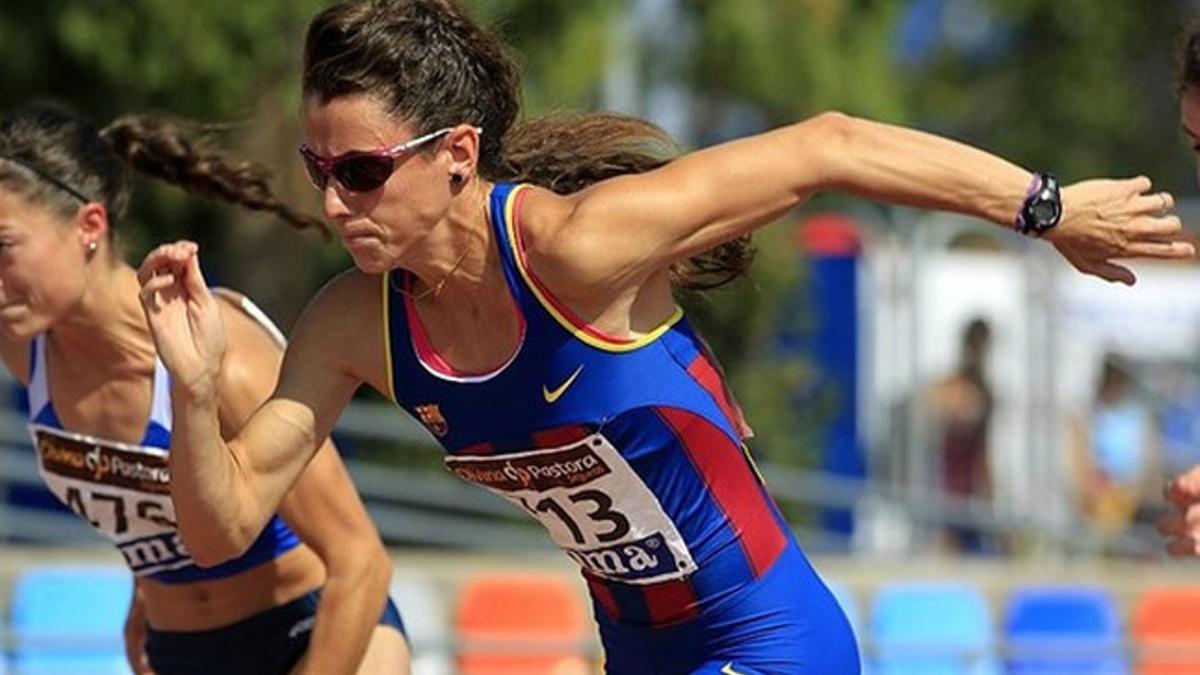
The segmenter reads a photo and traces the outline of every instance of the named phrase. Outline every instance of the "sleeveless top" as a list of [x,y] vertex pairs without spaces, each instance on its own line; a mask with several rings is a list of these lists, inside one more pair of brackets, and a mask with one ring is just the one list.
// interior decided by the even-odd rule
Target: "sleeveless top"
[[403,269],[383,275],[382,289],[390,391],[395,402],[424,424],[442,443],[448,470],[507,499],[544,525],[553,539],[581,568],[596,603],[620,623],[657,626],[677,623],[747,588],[768,571],[793,540],[741,442],[748,431],[711,354],[677,309],[665,323],[639,340],[615,339],[584,323],[554,297],[526,265],[518,218],[524,186],[500,184],[491,192],[490,215],[507,285],[520,316],[521,340],[515,352],[500,368],[488,373],[456,373],[433,350],[406,291],[412,280]]
[[[49,396],[45,335],[38,335],[32,343],[29,388],[30,420],[28,425],[39,462],[40,472],[48,488],[62,502],[116,546],[135,575],[170,584],[217,579],[229,576],[275,559],[298,545],[300,540],[278,515],[273,516],[259,537],[242,556],[209,568],[200,568],[192,560],[177,529],[170,489],[169,453],[172,421],[169,374],[157,356],[155,360],[150,418],[141,442],[133,445],[72,432],[60,422]],[[240,306],[279,342],[282,335],[249,300],[239,296]]]

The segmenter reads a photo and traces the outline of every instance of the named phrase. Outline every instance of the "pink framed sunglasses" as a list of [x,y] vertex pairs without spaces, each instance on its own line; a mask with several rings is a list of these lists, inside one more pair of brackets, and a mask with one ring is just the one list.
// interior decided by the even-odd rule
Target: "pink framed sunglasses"
[[[320,157],[304,144],[300,146],[299,151],[305,168],[315,187],[321,191],[325,190],[331,178],[348,191],[358,193],[374,191],[385,184],[395,170],[397,158],[453,131],[456,127],[447,127],[385,149],[370,151],[353,151],[331,158]],[[481,134],[483,129],[476,128]]]

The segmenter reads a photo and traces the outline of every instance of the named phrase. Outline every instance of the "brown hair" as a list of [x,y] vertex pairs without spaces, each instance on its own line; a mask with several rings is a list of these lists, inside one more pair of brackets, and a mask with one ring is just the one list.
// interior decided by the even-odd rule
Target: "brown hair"
[[103,203],[113,226],[124,216],[131,191],[126,165],[195,193],[218,198],[254,210],[269,211],[294,226],[326,229],[320,220],[292,210],[275,197],[268,184],[269,172],[254,163],[231,161],[213,147],[209,128],[182,121],[142,115],[121,116],[103,129],[97,129],[90,121],[60,106],[38,104],[11,111],[0,117],[0,183],[66,216],[73,214],[83,200]]
[[1181,91],[1186,88],[1200,85],[1200,21],[1191,24],[1185,35],[1179,56],[1179,87]]
[[[414,123],[417,135],[464,123],[482,128],[479,173],[488,180],[528,182],[566,195],[616,175],[644,172],[663,166],[680,153],[667,133],[647,121],[616,114],[561,115],[527,121],[514,127],[519,107],[520,74],[501,41],[467,17],[452,0],[362,0],[335,4],[319,14],[309,25],[305,46],[303,93],[324,102],[348,95],[369,94],[383,103],[394,117]],[[743,274],[752,257],[747,235],[672,267],[673,282],[682,288],[705,289],[721,285]]]

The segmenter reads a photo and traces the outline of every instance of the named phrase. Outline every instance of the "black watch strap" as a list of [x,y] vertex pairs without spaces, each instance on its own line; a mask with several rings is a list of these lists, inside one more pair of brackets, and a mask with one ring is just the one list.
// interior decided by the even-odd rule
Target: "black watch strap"
[[1045,173],[1035,173],[1025,199],[1014,221],[1014,229],[1023,235],[1040,237],[1060,223],[1063,211],[1061,198],[1060,183],[1055,176]]

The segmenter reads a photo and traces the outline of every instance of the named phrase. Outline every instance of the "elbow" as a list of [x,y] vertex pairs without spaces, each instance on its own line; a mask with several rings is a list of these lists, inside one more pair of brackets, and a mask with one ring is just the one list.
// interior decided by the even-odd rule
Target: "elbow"
[[179,525],[179,534],[190,558],[198,567],[212,567],[237,558],[244,554],[254,542],[256,533],[231,528],[206,526],[187,527],[181,518]]
[[795,125],[799,150],[796,155],[804,164],[804,170],[815,177],[818,189],[838,188],[844,186],[847,170],[856,160],[856,148],[861,147],[864,128],[862,120],[838,111],[825,111]]
[[370,540],[339,548],[337,555],[328,557],[325,561],[329,577],[347,580],[356,586],[375,589],[380,595],[385,595],[392,579],[392,564],[386,548],[376,537]]

